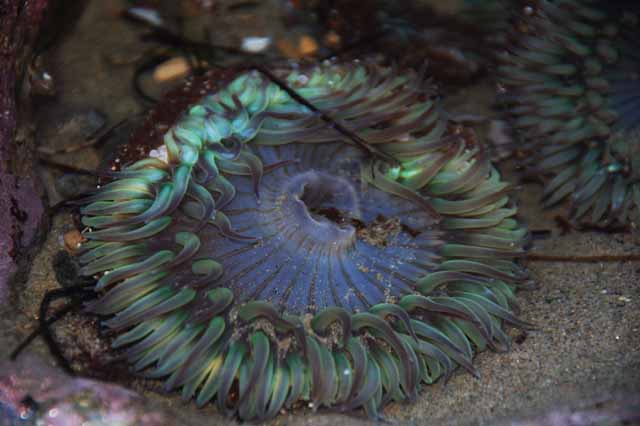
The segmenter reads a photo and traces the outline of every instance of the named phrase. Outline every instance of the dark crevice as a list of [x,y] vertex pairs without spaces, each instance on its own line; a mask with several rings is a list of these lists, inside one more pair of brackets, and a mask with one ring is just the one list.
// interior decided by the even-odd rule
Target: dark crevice
[[[350,225],[354,227],[358,233],[364,232],[368,229],[370,229],[375,226],[379,226],[385,223],[394,220],[392,219],[380,214],[376,217],[374,221],[368,224],[362,220],[348,216],[338,209],[333,207],[327,207],[325,208],[315,208],[310,209],[310,212],[315,215],[324,217],[330,221],[339,225]],[[421,233],[421,231],[415,229],[401,222],[398,225],[401,231],[405,232],[413,238],[418,237]]]

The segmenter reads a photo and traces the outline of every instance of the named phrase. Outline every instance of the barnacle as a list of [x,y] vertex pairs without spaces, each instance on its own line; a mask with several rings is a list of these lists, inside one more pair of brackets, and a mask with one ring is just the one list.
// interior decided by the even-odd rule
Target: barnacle
[[474,373],[472,356],[488,347],[500,351],[510,345],[504,326],[529,327],[515,316],[514,289],[528,278],[514,260],[523,253],[528,235],[515,219],[516,209],[509,200],[509,184],[503,183],[482,149],[469,140],[450,133],[421,77],[412,71],[401,74],[375,63],[355,63],[346,65],[324,64],[311,69],[279,72],[291,87],[376,149],[398,160],[394,164],[364,150],[261,74],[254,71],[241,72],[191,106],[165,134],[154,154],[113,173],[114,180],[86,199],[82,211],[86,240],[79,255],[83,275],[97,276],[97,299],[87,309],[105,317],[103,325],[119,334],[112,346],[121,349],[135,372],[147,378],[164,378],[166,390],[181,389],[183,398],[195,398],[198,407],[214,400],[222,412],[235,413],[242,419],[265,419],[300,402],[349,410],[362,407],[374,418],[387,401],[413,400],[421,383],[432,383],[460,366]]
[[[503,55],[499,73],[506,92],[505,99],[515,127],[522,141],[522,149],[526,156],[525,165],[532,174],[545,178],[544,206],[551,206],[566,199],[570,200],[569,216],[576,222],[604,226],[616,223],[623,225],[640,220],[640,55],[639,8],[630,2],[597,2],[588,0],[528,1],[511,35],[511,46]],[[624,7],[633,7],[629,12]]]

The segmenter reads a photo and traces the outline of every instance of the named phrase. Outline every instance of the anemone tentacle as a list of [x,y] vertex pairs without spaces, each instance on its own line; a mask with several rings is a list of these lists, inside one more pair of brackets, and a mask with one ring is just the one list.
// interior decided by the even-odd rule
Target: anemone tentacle
[[431,98],[419,76],[411,72],[399,74],[373,63],[327,64],[308,70],[281,72],[291,87],[368,142],[398,160],[398,166],[370,156],[258,72],[242,72],[228,84],[190,107],[164,137],[167,161],[143,159],[114,174],[114,180],[90,196],[82,209],[86,240],[79,257],[85,275],[96,275],[99,298],[87,308],[106,317],[102,324],[120,334],[112,346],[122,350],[135,371],[149,378],[164,378],[166,390],[181,389],[183,398],[194,398],[199,406],[213,400],[223,412],[234,413],[244,419],[265,419],[301,402],[347,410],[361,407],[374,418],[388,401],[413,400],[422,382],[432,383],[460,366],[474,373],[472,357],[484,348],[503,349],[510,345],[504,326],[531,327],[515,316],[514,291],[528,276],[513,260],[523,254],[529,234],[514,218],[516,211],[509,198],[509,190],[481,148],[467,140],[449,136],[436,99]]
[[510,34],[510,48],[503,54],[499,74],[506,91],[505,100],[526,154],[525,165],[531,174],[543,177],[545,181],[543,204],[549,207],[568,199],[570,203],[569,215],[573,221],[603,226],[640,222],[640,41],[640,8],[630,2],[598,2],[590,0],[564,0],[558,1],[539,0],[526,3],[518,23]]

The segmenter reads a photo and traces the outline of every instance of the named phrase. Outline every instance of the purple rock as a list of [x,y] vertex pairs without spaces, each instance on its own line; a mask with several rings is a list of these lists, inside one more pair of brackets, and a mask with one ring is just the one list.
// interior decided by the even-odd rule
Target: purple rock
[[6,302],[10,283],[20,266],[20,261],[33,241],[42,222],[44,210],[42,203],[34,185],[34,169],[32,159],[33,141],[16,142],[20,117],[16,92],[30,58],[31,48],[35,42],[48,0],[0,0],[0,307]]
[[523,419],[518,419],[496,423],[501,426],[596,426],[600,425],[615,426],[640,425],[640,394],[615,394],[607,395],[592,400],[588,399],[574,403],[573,406],[558,407],[546,410],[539,415]]
[[21,178],[5,173],[0,172],[0,306],[4,304],[8,295],[8,284],[18,269],[18,260],[26,253],[22,252],[32,244],[40,229],[44,212],[44,207],[31,179],[27,178]]
[[176,418],[175,414],[156,407],[151,402],[134,392],[117,385],[81,378],[73,378],[46,365],[34,355],[27,355],[14,362],[0,362],[0,426],[24,425],[79,426],[90,424],[94,426],[184,426],[184,422]]

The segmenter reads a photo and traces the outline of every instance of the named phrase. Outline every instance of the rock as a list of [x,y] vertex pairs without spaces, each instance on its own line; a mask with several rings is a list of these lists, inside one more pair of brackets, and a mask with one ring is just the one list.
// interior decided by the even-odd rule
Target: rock
[[29,47],[33,44],[48,0],[29,1],[0,1],[0,190],[0,306],[6,302],[9,284],[18,270],[19,261],[25,250],[33,241],[36,235],[44,213],[44,208],[35,187],[32,173],[34,168],[26,166],[20,160],[30,157],[19,151],[30,148],[29,144],[16,144],[18,129],[18,101],[15,96],[18,83],[29,60]]
[[192,70],[190,65],[186,58],[181,56],[170,59],[157,66],[153,72],[153,78],[156,83],[164,83],[169,81],[173,81],[184,78],[190,74]]
[[635,425],[640,424],[640,394],[623,394],[604,397],[590,401],[586,400],[579,403],[574,406],[560,407],[548,410],[538,415],[523,419],[511,420],[497,423],[501,426],[592,426],[599,425],[618,426]]
[[156,406],[145,398],[132,391],[116,385],[83,378],[74,378],[66,375],[47,365],[40,359],[32,355],[26,355],[15,362],[7,361],[0,363],[0,426],[26,425],[71,426],[80,426],[89,424],[96,426],[182,426],[188,425],[174,413]]
[[18,88],[25,87],[19,83],[24,80],[25,70],[31,61],[31,49],[35,43],[48,0],[16,1],[0,0],[0,307],[6,302],[9,291],[9,284],[14,278],[29,247],[35,239],[44,217],[44,209],[35,183],[33,161],[33,139],[29,130],[30,126],[21,127],[19,123],[21,105],[17,97]]
[[0,307],[6,302],[9,290],[8,285],[20,267],[20,260],[24,258],[25,249],[31,245],[38,235],[44,214],[44,206],[34,188],[34,183],[31,179],[17,177],[10,174],[0,172]]

